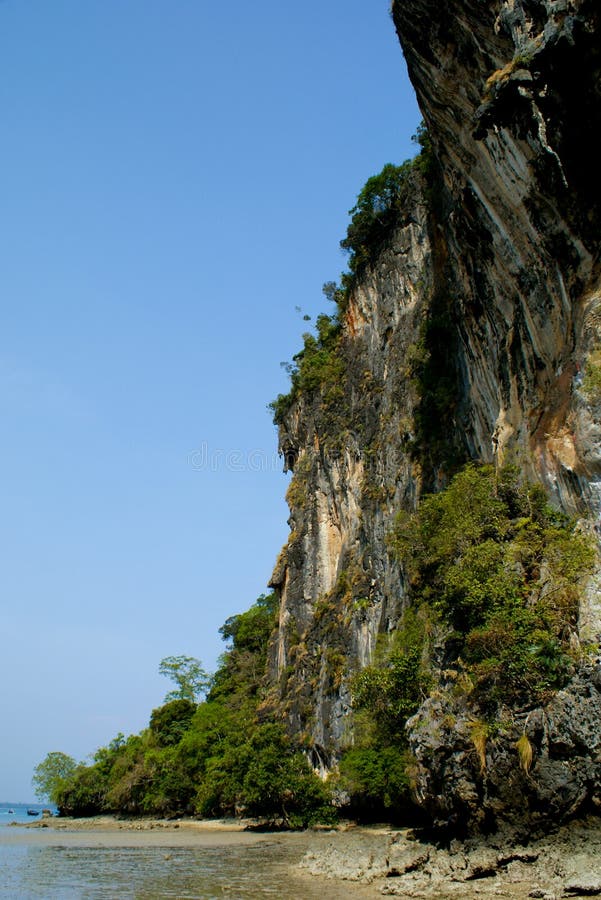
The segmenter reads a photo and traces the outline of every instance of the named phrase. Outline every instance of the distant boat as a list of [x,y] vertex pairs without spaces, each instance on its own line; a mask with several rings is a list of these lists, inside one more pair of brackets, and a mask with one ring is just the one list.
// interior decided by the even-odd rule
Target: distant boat
[[39,815],[39,811],[28,809],[27,811],[27,815],[30,816],[37,816]]
[[14,814],[14,810],[13,809],[9,809],[8,812],[8,814]]

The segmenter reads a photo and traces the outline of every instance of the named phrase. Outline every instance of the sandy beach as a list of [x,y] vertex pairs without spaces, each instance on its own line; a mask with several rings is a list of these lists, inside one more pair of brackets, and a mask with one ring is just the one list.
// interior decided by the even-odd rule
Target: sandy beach
[[[230,819],[210,820],[183,819],[179,820],[163,820],[151,818],[125,819],[107,815],[85,818],[49,817],[32,823],[11,825],[0,832],[0,843],[52,846],[57,845],[119,847],[206,847],[224,845],[247,845],[272,840],[282,836],[282,832],[262,832],[247,830],[255,821]],[[294,840],[295,832],[285,832],[286,840]]]

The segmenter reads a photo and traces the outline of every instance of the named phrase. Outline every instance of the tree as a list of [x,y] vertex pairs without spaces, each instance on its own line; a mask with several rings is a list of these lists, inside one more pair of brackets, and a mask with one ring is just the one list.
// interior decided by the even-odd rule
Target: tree
[[165,747],[178,744],[185,732],[189,729],[192,718],[197,708],[193,702],[185,699],[171,701],[158,708],[153,710],[150,719],[149,727],[159,746]]
[[159,673],[174,681],[177,686],[174,690],[168,692],[165,698],[165,704],[174,700],[187,700],[193,703],[198,703],[210,687],[211,677],[203,668],[201,662],[195,658],[182,655],[178,656],[169,656],[161,660],[159,667]]
[[369,178],[357,198],[357,203],[349,212],[352,218],[347,230],[347,235],[340,243],[341,248],[350,254],[349,265],[352,273],[356,273],[358,269],[372,258],[374,252],[388,234],[408,193],[408,187],[413,169],[413,163],[409,161],[399,166],[387,163],[380,173]]
[[42,802],[45,798],[56,804],[58,795],[66,780],[72,776],[77,767],[76,761],[71,757],[59,751],[54,751],[47,754],[44,760],[35,767],[32,782],[36,795]]

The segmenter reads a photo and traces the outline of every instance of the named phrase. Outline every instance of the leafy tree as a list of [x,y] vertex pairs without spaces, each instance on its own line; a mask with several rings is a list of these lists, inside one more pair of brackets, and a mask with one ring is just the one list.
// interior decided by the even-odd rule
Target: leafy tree
[[150,719],[150,730],[160,747],[172,746],[178,743],[190,726],[191,721],[197,706],[188,699],[179,699],[171,701],[152,711]]
[[187,700],[196,704],[206,693],[212,680],[209,675],[203,668],[199,659],[183,655],[179,656],[168,656],[161,660],[159,667],[159,673],[174,681],[177,687],[166,695],[165,702],[176,700]]
[[330,801],[329,792],[311,768],[305,756],[294,749],[282,726],[273,722],[259,727],[251,738],[247,751],[248,762],[242,788],[242,801],[251,815],[265,816],[273,820],[281,820],[283,824],[295,827],[305,827],[317,821],[332,822],[335,818],[335,812]]
[[353,747],[343,755],[340,765],[339,787],[350,795],[350,808],[364,818],[379,818],[384,809],[388,815],[401,816],[412,804],[410,793],[410,780],[407,773],[409,761],[407,751],[397,746]]
[[46,798],[56,804],[58,794],[62,787],[73,774],[77,767],[76,761],[68,755],[59,751],[54,751],[47,754],[44,760],[35,767],[32,782],[36,795],[41,801]]

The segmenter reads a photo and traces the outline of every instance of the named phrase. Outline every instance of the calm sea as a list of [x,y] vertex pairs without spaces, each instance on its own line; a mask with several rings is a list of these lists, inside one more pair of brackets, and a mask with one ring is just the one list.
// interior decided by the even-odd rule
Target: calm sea
[[221,834],[198,838],[196,846],[170,846],[169,834],[155,836],[160,844],[148,845],[149,838],[132,831],[107,837],[90,832],[63,832],[52,829],[26,829],[8,826],[9,821],[30,822],[36,818],[27,816],[27,809],[43,809],[39,805],[1,804],[0,811],[0,898],[32,900],[151,900],[166,898],[206,900],[268,898],[294,900],[349,900],[374,896],[372,888],[347,883],[343,885],[311,877],[295,867],[305,852],[310,838],[303,835],[268,836],[260,840],[255,836]]
[[[51,809],[54,813],[55,809],[51,805],[34,803],[25,804],[21,803],[0,803],[0,827],[7,826],[14,822],[23,824],[35,821],[41,817],[41,813],[43,809]],[[28,810],[36,812],[38,816],[29,816]]]

